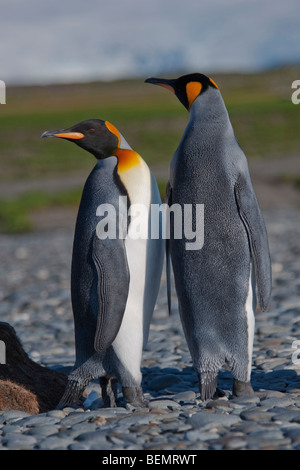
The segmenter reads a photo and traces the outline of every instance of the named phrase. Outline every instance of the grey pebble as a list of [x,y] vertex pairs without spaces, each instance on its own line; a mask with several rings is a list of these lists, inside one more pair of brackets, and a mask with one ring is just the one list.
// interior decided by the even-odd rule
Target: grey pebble
[[191,416],[186,422],[195,428],[199,427],[203,430],[208,429],[214,427],[229,427],[240,422],[240,417],[235,415],[229,414],[222,414],[212,413],[198,412]]
[[244,406],[253,405],[251,404],[256,404],[260,403],[260,398],[257,396],[255,395],[251,396],[252,395],[248,396],[235,398],[230,401],[230,404],[236,404]]
[[157,399],[152,401],[148,403],[149,410],[162,409],[168,409],[172,410],[181,409],[181,405],[175,401],[174,400],[166,399]]
[[50,410],[52,411],[47,412],[47,416],[48,416],[60,419],[64,418],[66,415],[66,413],[62,410]]
[[261,406],[262,408],[267,410],[277,406],[278,407],[283,407],[283,408],[293,404],[293,400],[289,399],[291,398],[282,397],[280,398],[266,398],[266,399],[261,401]]
[[87,420],[86,421],[78,423],[67,428],[63,427],[62,425],[59,431],[58,436],[58,437],[63,438],[70,438],[74,439],[84,432],[91,432],[95,431],[96,427],[96,423],[92,423]]
[[212,440],[217,439],[219,438],[219,434],[216,431],[210,432],[209,431],[205,432],[201,430],[196,430],[194,429],[187,432],[186,432],[185,436],[185,440],[193,442],[198,441],[208,441]]
[[9,410],[7,411],[1,412],[0,417],[0,423],[9,424],[19,420],[25,417],[31,416],[33,416],[25,412],[17,410]]
[[107,438],[106,434],[96,431],[92,432],[88,432],[78,435],[75,440],[81,443],[87,443],[92,450],[107,450],[111,448],[112,448],[112,444]]
[[60,425],[66,427],[70,426],[75,425],[78,423],[79,423],[83,422],[87,420],[89,415],[87,411],[87,414],[83,412],[73,412],[71,413],[60,421]]
[[174,384],[178,384],[182,381],[181,380],[177,375],[171,374],[167,374],[165,375],[156,377],[150,381],[148,385],[149,389],[157,391],[159,391],[171,386]]
[[265,422],[271,421],[273,416],[275,415],[275,413],[270,411],[266,412],[263,411],[258,408],[254,408],[252,409],[243,411],[240,413],[240,417],[246,421]]
[[296,427],[298,428],[293,428],[286,430],[285,431],[285,435],[290,438],[293,442],[300,442],[300,427]]
[[53,416],[48,416],[45,414],[36,414],[38,415],[34,415],[27,417],[23,418],[17,421],[18,425],[19,426],[28,427],[32,426],[36,426],[43,425],[41,426],[48,425],[52,425],[57,423],[60,421],[59,418],[51,417]]
[[46,425],[41,425],[33,427],[26,431],[25,434],[27,435],[38,436],[36,437],[44,436],[46,437],[57,433],[58,431],[58,426],[52,425],[48,425],[44,424]]
[[276,410],[274,407],[272,410],[275,414],[272,418],[273,421],[278,421],[282,422],[286,421],[291,422],[295,422],[300,423],[300,411],[297,411],[286,409],[281,408]]
[[22,432],[22,427],[17,425],[18,424],[7,424],[7,425],[3,427],[2,431],[2,435],[5,435],[11,433],[15,433]]
[[129,426],[139,424],[148,424],[152,421],[154,420],[154,416],[152,414],[148,413],[142,414],[136,413],[132,413],[129,417],[124,417],[118,421],[118,425],[122,427],[128,428]]
[[185,390],[185,391],[178,393],[173,396],[173,400],[178,402],[181,403],[192,402],[194,401],[196,397],[196,393],[194,391],[190,390]]
[[37,445],[37,449],[42,450],[64,450],[68,448],[68,446],[72,444],[73,440],[72,438],[66,438],[55,436],[49,436],[45,438],[44,437],[41,439]]
[[270,440],[274,439],[274,440],[283,438],[283,434],[281,430],[277,429],[264,428],[262,431],[261,429],[254,431],[250,432],[249,435],[252,439],[257,439],[258,441],[262,439],[264,440],[266,439]]
[[33,447],[34,447],[37,442],[37,440],[34,436],[30,436],[25,434],[15,433],[11,433],[1,439],[1,444],[11,450],[20,450],[29,449]]
[[81,443],[70,443],[72,444],[68,445],[67,449],[70,450],[79,450],[77,451],[89,450],[89,444],[85,445]]

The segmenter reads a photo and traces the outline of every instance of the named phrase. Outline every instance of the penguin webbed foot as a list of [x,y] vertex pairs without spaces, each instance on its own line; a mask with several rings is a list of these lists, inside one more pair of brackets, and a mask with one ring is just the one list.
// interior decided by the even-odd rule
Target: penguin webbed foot
[[134,407],[141,408],[145,408],[147,405],[147,400],[144,398],[142,388],[138,386],[136,387],[122,387],[123,397],[124,397],[125,405],[130,405]]
[[233,387],[232,394],[234,398],[250,396],[254,396],[255,395],[254,391],[250,382],[245,382],[234,379],[233,382]]
[[62,409],[68,405],[72,405],[72,404],[80,406],[82,405],[82,403],[80,399],[85,388],[86,384],[84,384],[77,380],[71,379],[72,380],[69,379],[64,393],[59,403],[58,404],[55,409]]

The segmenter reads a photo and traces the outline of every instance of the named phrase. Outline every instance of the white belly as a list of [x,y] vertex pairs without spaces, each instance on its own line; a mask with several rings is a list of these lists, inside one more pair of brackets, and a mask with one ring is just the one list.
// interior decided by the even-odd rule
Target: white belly
[[255,291],[255,278],[254,271],[252,265],[250,265],[250,271],[248,292],[245,306],[246,312],[248,332],[248,355],[249,361],[248,365],[247,378],[249,382],[250,380],[252,364],[253,343],[254,339],[255,319],[256,298]]
[[[130,280],[129,291],[126,308],[121,326],[117,336],[113,343],[113,347],[119,359],[123,364],[131,373],[135,380],[139,381],[141,376],[140,368],[143,346],[147,341],[150,323],[155,305],[159,287],[162,269],[164,252],[164,240],[160,239],[156,239],[152,240],[150,236],[150,224],[148,224],[151,204],[160,204],[161,202],[156,183],[152,178],[149,168],[147,178],[149,178],[147,185],[140,185],[138,190],[129,195],[131,203],[142,204],[148,208],[144,222],[136,211],[136,217],[139,217],[139,221],[133,218],[129,226],[128,236],[125,240],[125,244],[130,274]],[[141,232],[141,236],[137,239],[139,223],[142,222]],[[143,237],[144,230],[146,224],[146,237]],[[144,189],[148,187],[148,192]]]

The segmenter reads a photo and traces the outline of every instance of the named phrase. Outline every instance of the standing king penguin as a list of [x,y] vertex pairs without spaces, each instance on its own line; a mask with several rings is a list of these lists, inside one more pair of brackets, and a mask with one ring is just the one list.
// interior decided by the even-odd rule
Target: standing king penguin
[[263,218],[252,186],[246,158],[237,141],[224,103],[218,87],[213,80],[202,74],[196,73],[182,76],[177,79],[148,78],[146,82],[159,85],[172,91],[190,113],[190,119],[177,149],[171,161],[167,194],[168,204],[191,204],[195,213],[196,204],[204,204],[204,243],[200,250],[188,250],[184,239],[172,238],[172,226],[169,246],[182,324],[199,382],[199,387],[202,401],[211,398],[216,394],[218,373],[226,363],[233,375],[233,396],[254,394],[250,379],[254,334],[256,298],[262,310],[268,309],[271,293],[271,266],[267,235]]
[[[69,129],[43,132],[42,137],[56,137],[66,139],[75,143],[95,156],[98,161],[85,183],[78,213],[74,237],[71,274],[71,295],[75,329],[76,362],[69,376],[67,387],[57,408],[62,408],[77,401],[86,387],[93,380],[99,377],[104,406],[116,406],[117,382],[121,382],[124,401],[142,407],[144,400],[141,385],[141,373],[140,369],[143,347],[147,341],[149,328],[160,284],[164,253],[164,242],[161,237],[150,239],[150,204],[162,204],[155,178],[140,155],[133,150],[115,127],[107,121],[92,119],[78,123]],[[146,225],[143,229],[146,236],[138,236],[134,224],[136,217]],[[143,205],[146,210],[144,220],[133,210],[134,204]],[[131,233],[134,227],[136,233]]]

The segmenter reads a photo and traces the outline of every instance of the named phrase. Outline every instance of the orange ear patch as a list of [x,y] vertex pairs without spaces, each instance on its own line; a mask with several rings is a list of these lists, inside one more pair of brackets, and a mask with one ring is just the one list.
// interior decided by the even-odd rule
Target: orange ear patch
[[186,91],[189,107],[190,108],[195,99],[198,97],[201,92],[202,88],[202,84],[199,82],[188,82],[186,86]]
[[219,88],[215,82],[210,78],[209,79],[210,81],[218,90]]
[[116,127],[109,122],[107,121],[105,121],[105,124],[109,131],[115,135],[118,139],[118,147],[120,146],[121,138],[119,132]]

